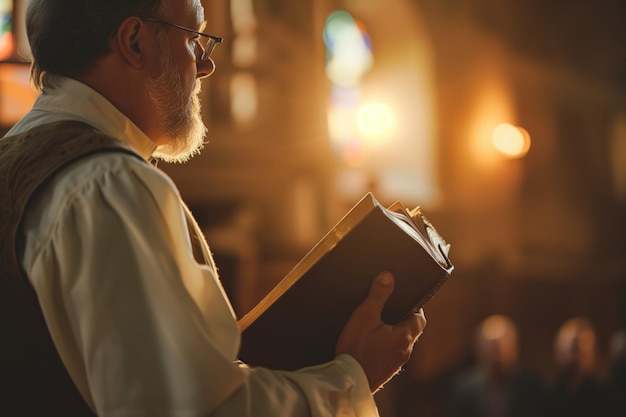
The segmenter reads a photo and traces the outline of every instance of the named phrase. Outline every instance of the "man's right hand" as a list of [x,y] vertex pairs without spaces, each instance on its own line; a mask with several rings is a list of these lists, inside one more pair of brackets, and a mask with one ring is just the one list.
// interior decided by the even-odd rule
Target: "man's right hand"
[[374,280],[367,297],[355,310],[341,332],[335,351],[336,355],[344,353],[351,355],[360,363],[368,379],[371,391],[375,392],[394,376],[410,358],[414,344],[423,331],[426,325],[426,321],[423,310],[411,315],[396,325],[386,325],[381,318],[382,310],[394,287],[394,279],[392,274],[388,272],[382,272]]

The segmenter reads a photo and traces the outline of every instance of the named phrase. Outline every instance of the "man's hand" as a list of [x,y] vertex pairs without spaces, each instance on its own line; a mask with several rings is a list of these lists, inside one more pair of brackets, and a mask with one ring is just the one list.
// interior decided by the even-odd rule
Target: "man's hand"
[[375,392],[398,372],[402,366],[409,360],[414,344],[423,331],[426,325],[426,320],[422,309],[395,325],[388,325],[381,321],[381,314],[385,303],[393,291],[394,281],[392,274],[388,272],[382,272],[374,280],[367,298],[355,310],[341,332],[336,348],[336,355],[344,353],[351,355],[360,363],[368,379],[371,391]]

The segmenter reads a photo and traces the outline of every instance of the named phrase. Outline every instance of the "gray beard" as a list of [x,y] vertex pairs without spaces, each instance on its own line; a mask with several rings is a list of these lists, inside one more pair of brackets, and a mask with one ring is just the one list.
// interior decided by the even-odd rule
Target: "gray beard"
[[165,41],[162,56],[159,75],[150,81],[149,92],[156,105],[159,121],[169,141],[165,144],[158,146],[152,156],[169,163],[180,163],[185,162],[200,152],[204,145],[204,140],[207,130],[202,120],[201,107],[199,96],[201,85],[200,80],[196,80],[193,90],[189,95],[185,94],[180,77],[175,71],[167,41]]

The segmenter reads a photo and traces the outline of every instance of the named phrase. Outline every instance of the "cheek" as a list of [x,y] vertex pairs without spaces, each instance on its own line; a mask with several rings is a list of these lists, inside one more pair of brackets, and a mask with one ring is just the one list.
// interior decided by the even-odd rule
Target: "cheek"
[[197,46],[192,42],[185,42],[186,47],[179,47],[175,52],[174,50],[173,59],[177,68],[181,71],[186,72],[190,71],[196,68]]
[[195,87],[196,76],[197,72],[195,62],[191,63],[187,62],[178,62],[175,66],[175,70],[177,73],[173,79],[174,82],[179,90],[178,93],[180,93],[182,97],[191,95]]
[[194,89],[197,78],[198,70],[196,62],[196,58],[195,54],[191,54],[180,58],[182,58],[179,62],[179,67],[181,71],[180,76],[182,86],[184,86],[186,92],[190,92]]

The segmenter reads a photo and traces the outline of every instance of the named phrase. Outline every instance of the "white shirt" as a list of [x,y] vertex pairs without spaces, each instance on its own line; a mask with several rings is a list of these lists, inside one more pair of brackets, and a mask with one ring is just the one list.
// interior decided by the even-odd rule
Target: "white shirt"
[[[38,296],[47,324],[62,359],[82,395],[100,417],[301,416],[378,416],[366,378],[358,362],[349,355],[341,355],[329,363],[293,372],[276,371],[248,367],[236,361],[240,338],[232,309],[212,267],[198,264],[193,257],[183,206],[175,185],[164,173],[137,158],[121,153],[103,153],[83,158],[62,170],[45,189],[35,195],[24,218],[22,229],[26,244],[21,262]],[[128,144],[146,159],[156,148],[150,139],[101,95],[78,81],[64,78],[59,86],[40,95],[33,108],[8,134],[15,134],[41,124],[61,120],[81,120]]]

